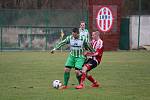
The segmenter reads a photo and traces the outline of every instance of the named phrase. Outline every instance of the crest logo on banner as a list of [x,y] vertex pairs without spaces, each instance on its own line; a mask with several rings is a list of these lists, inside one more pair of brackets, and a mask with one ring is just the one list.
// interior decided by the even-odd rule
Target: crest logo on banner
[[96,18],[97,28],[101,31],[103,32],[107,32],[111,30],[113,23],[113,15],[111,10],[109,10],[111,9],[105,6],[104,6],[102,7],[101,7],[97,14]]

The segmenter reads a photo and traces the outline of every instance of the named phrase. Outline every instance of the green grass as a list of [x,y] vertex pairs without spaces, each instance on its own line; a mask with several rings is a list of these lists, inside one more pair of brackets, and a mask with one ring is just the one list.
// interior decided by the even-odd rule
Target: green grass
[[52,80],[58,79],[63,82],[63,74],[64,64],[68,53],[63,52],[61,53],[57,52],[53,55],[47,52],[2,52],[0,55],[0,100],[150,100],[150,52],[146,51],[123,51],[121,52],[104,52],[103,59],[102,63],[96,69],[91,72],[96,79],[101,82],[102,88],[93,89],[89,87],[91,83],[86,80],[86,88],[81,90],[74,89],[74,86],[77,85],[77,79],[76,81],[74,70],[72,69],[70,78],[69,83],[70,88],[66,90],[58,90],[51,87]]

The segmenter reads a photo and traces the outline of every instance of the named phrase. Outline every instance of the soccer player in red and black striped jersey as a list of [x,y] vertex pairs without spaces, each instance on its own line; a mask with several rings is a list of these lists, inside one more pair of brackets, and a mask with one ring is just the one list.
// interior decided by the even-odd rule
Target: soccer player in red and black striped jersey
[[100,85],[93,77],[93,76],[88,74],[89,71],[96,67],[100,64],[103,52],[103,47],[104,49],[103,45],[103,41],[100,39],[99,35],[101,34],[97,31],[96,32],[92,32],[92,39],[91,43],[94,50],[95,48],[95,52],[85,52],[84,55],[89,56],[91,57],[89,58],[88,59],[85,63],[82,69],[82,74],[80,82],[80,85],[76,86],[76,89],[80,89],[84,88],[84,83],[86,77],[89,81],[93,82],[92,83],[91,87],[99,87]]

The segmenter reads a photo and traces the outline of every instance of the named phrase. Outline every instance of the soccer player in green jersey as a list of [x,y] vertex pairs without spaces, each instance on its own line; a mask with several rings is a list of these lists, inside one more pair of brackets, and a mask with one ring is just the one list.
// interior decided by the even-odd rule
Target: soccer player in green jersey
[[89,33],[87,29],[85,29],[85,23],[86,22],[82,21],[80,22],[80,26],[79,30],[80,36],[85,36],[86,37],[86,41],[89,42],[90,41],[90,37]]
[[80,70],[82,70],[82,67],[85,61],[85,56],[83,55],[85,48],[91,51],[94,51],[94,49],[92,49],[92,48],[88,43],[86,40],[85,36],[79,36],[79,29],[77,28],[73,28],[72,33],[72,35],[66,37],[66,39],[65,39],[59,43],[54,47],[55,48],[51,50],[51,53],[54,53],[55,50],[66,44],[69,44],[70,46],[70,52],[67,59],[64,70],[64,84],[61,88],[61,89],[65,89],[69,87],[66,86],[68,85],[68,81],[70,77],[70,74],[71,68],[75,68],[75,70],[76,76],[79,82],[80,82],[80,78],[81,74]]

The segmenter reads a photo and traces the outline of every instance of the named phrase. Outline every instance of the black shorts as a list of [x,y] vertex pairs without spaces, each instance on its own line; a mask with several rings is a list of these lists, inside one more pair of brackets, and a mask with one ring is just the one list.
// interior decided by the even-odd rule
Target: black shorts
[[92,70],[93,68],[97,67],[98,63],[94,60],[91,58],[87,59],[87,60],[84,65],[88,67],[88,71]]

